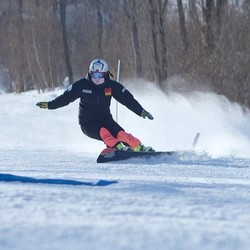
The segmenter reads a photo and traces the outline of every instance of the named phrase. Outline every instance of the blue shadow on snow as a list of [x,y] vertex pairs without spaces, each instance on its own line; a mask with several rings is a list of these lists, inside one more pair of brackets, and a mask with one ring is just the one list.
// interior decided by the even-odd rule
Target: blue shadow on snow
[[0,174],[0,181],[7,182],[13,182],[32,183],[52,184],[61,185],[76,185],[95,186],[107,186],[109,185],[119,183],[116,181],[112,181],[100,180],[95,183],[93,182],[85,182],[72,180],[62,179],[39,179],[30,177],[20,176],[8,174]]

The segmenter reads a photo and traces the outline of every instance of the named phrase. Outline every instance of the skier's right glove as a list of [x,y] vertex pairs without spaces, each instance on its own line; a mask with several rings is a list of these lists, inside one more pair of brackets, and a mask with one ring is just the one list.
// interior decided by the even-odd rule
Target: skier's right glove
[[146,117],[151,120],[153,120],[154,119],[152,115],[148,112],[145,110],[143,110],[141,114],[141,117],[146,118]]
[[46,109],[48,109],[48,102],[38,102],[36,105],[41,108]]

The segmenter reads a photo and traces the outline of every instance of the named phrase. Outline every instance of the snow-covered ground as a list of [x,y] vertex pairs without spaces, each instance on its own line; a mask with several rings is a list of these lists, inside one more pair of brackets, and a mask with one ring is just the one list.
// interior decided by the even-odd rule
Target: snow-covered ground
[[[250,249],[250,117],[249,111],[244,111],[236,104],[230,103],[226,98],[209,93],[194,93],[187,95],[172,93],[167,96],[143,82],[145,88],[142,92],[140,88],[130,89],[145,109],[151,112],[156,117],[153,121],[141,119],[119,104],[119,123],[129,132],[140,138],[144,144],[150,145],[159,150],[180,150],[179,155],[147,161],[140,160],[120,163],[96,164],[96,158],[104,146],[102,142],[91,140],[82,134],[77,121],[78,100],[66,107],[52,111],[39,109],[35,106],[36,102],[51,100],[64,90],[39,94],[34,91],[21,94],[0,94],[0,250],[69,249],[75,250],[90,249],[169,249],[173,250],[192,249],[238,249],[245,250]],[[195,152],[190,151],[193,138],[198,131],[201,135]],[[112,108],[114,115],[116,106],[114,101]]]

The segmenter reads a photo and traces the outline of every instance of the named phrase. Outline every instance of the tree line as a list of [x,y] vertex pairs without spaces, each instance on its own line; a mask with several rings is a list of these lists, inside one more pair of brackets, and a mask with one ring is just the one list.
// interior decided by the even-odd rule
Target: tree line
[[8,92],[21,92],[33,89],[42,91],[60,86],[66,77],[70,84],[86,74],[90,62],[95,58],[103,58],[109,63],[111,72],[115,73],[118,58],[122,63],[121,78],[141,78],[149,80],[164,91],[177,90],[185,91],[196,90],[209,90],[227,96],[230,100],[235,101],[245,106],[250,106],[250,42],[250,0],[244,0],[115,0],[1,0],[0,5],[0,83],[1,88]]

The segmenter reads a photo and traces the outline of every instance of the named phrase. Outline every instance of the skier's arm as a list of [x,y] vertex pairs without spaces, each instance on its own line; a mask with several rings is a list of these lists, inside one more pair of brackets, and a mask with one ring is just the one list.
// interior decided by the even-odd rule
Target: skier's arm
[[124,86],[117,82],[115,82],[113,97],[122,104],[126,106],[129,109],[138,115],[144,118],[148,118],[151,120],[153,120],[153,116],[140,105],[140,104],[133,96]]
[[76,99],[80,97],[81,91],[79,90],[79,86],[80,86],[77,81],[76,83],[68,87],[68,88],[63,94],[59,96],[55,99],[51,101],[47,102],[38,102],[36,105],[41,108],[48,109],[55,109],[66,106],[67,105],[71,102],[75,101]]

